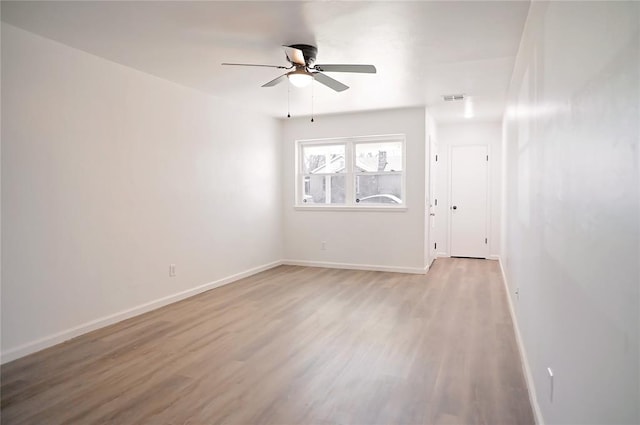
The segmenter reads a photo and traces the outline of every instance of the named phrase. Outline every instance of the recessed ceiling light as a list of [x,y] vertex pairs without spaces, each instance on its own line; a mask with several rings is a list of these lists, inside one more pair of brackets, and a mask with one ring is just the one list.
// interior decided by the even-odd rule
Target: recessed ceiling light
[[473,103],[470,97],[465,99],[464,118],[473,118],[474,116],[474,112]]

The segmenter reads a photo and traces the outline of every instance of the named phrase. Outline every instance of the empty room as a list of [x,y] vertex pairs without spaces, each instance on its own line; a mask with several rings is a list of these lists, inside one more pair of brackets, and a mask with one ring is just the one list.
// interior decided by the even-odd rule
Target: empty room
[[7,1],[0,1],[1,110],[0,424],[358,424],[539,425],[548,424],[640,424],[640,1]]

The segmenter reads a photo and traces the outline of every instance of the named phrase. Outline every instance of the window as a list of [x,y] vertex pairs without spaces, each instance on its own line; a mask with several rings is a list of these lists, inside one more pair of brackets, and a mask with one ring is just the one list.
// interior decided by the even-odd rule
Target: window
[[346,176],[345,163],[345,144],[324,144],[322,145],[310,144],[301,146],[301,161],[303,181],[302,204],[345,204],[345,182]]
[[364,208],[371,207],[396,208],[405,206],[404,197],[404,152],[405,140],[403,135],[373,136],[343,139],[297,141],[297,176],[296,204],[300,206],[328,206]]
[[356,182],[355,203],[371,204],[402,204],[403,196],[402,192],[403,170],[403,143],[399,141],[384,141],[386,142],[354,143],[355,157],[354,169]]

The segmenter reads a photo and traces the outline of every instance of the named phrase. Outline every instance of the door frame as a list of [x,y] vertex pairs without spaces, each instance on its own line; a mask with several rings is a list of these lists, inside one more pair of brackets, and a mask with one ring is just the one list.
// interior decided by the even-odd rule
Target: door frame
[[425,224],[428,230],[428,238],[427,255],[429,268],[437,256],[437,249],[433,248],[433,247],[436,242],[435,234],[436,228],[431,224],[435,221],[436,207],[435,203],[436,197],[435,193],[436,187],[436,180],[438,163],[435,159],[438,151],[436,143],[430,135],[429,138],[429,156],[428,160],[429,172],[428,190],[429,194],[428,201],[428,205],[426,205],[426,222]]
[[452,175],[453,168],[452,166],[453,160],[452,152],[455,147],[465,147],[480,146],[485,147],[489,160],[487,161],[486,178],[487,187],[486,198],[485,233],[487,240],[484,256],[481,258],[489,259],[491,255],[490,252],[489,234],[491,221],[491,179],[490,164],[492,156],[491,155],[491,146],[488,144],[474,143],[461,143],[457,144],[448,145],[448,180],[447,185],[448,191],[447,214],[447,244],[449,253],[449,257],[452,257],[452,240],[451,236],[452,232]]

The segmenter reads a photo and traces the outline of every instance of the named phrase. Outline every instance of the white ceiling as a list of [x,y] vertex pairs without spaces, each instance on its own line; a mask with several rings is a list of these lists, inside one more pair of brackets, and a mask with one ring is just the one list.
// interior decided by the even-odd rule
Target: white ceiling
[[[350,2],[328,1],[300,2],[285,1],[223,2],[216,1],[64,2],[12,2],[2,1],[1,20],[16,26],[113,61],[186,86],[247,105],[273,116],[287,116],[287,83],[266,89],[259,86],[281,74],[282,70],[266,68],[222,67],[221,62],[239,62],[287,65],[280,45],[303,43],[316,45],[319,49],[317,63],[359,63],[376,65],[378,74],[329,74],[352,88],[338,94],[316,82],[314,90],[314,110],[317,114],[426,105],[438,121],[450,121],[463,118],[463,105],[442,102],[442,94],[465,93],[473,97],[477,119],[499,118],[504,110],[504,101],[529,5],[528,1],[480,1]],[[291,115],[308,115],[311,111],[311,89],[291,88]]]

